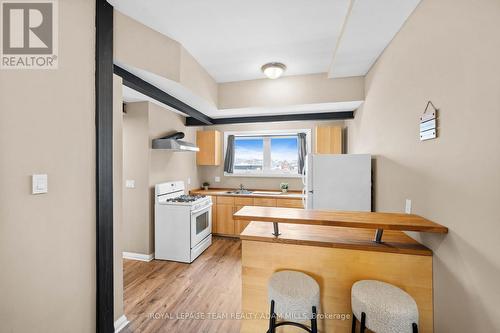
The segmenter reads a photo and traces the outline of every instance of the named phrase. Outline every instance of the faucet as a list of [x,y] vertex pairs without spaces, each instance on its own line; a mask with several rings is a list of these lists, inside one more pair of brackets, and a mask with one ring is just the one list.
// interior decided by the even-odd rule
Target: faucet
[[240,187],[240,191],[244,191],[245,189],[243,184],[240,184],[239,187]]

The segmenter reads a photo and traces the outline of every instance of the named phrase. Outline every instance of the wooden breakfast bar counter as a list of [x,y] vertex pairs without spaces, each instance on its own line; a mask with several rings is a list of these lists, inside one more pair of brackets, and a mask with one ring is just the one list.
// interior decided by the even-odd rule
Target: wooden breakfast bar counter
[[[252,221],[241,234],[242,244],[242,309],[246,319],[242,321],[241,332],[265,332],[269,321],[258,316],[269,313],[269,305],[267,283],[272,274],[281,270],[294,270],[303,272],[311,276],[319,283],[321,291],[321,305],[318,327],[320,332],[351,332],[351,286],[358,280],[380,280],[394,285],[404,290],[415,299],[419,312],[419,332],[433,332],[433,308],[432,251],[401,231],[405,230],[446,233],[448,229],[416,215],[381,213],[367,213],[320,211],[284,208],[246,206],[234,214],[234,219]],[[374,233],[376,229],[384,230],[382,241],[374,242]],[[279,222],[279,236],[274,235],[273,222]],[[287,327],[283,332],[299,332],[295,329]]]

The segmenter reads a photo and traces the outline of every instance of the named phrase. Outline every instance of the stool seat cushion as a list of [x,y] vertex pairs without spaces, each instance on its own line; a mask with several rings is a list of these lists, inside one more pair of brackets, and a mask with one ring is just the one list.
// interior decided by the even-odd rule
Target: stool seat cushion
[[412,332],[412,323],[418,324],[418,309],[415,301],[410,295],[401,289],[393,285],[384,282],[372,280],[363,280],[357,282],[352,286],[351,295],[351,302],[353,314],[360,320],[362,311],[366,314],[366,327],[374,332],[393,333],[399,333]]
[[274,273],[270,279],[268,286],[269,296],[269,301],[274,300],[275,304],[275,312],[280,318],[291,321],[298,321],[309,320],[313,318],[312,307],[315,306],[319,311],[320,293],[320,289],[318,283],[311,277],[301,272],[293,271],[282,271]]

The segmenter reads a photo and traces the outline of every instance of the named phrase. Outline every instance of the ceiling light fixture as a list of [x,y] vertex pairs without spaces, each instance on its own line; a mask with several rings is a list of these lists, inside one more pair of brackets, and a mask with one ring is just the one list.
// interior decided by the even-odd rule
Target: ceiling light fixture
[[270,79],[276,79],[282,76],[286,69],[286,65],[282,63],[275,62],[271,62],[266,64],[261,67],[262,72]]

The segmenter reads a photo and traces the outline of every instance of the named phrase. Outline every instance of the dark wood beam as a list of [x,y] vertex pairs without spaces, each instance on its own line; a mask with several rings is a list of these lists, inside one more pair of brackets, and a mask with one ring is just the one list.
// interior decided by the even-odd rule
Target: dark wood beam
[[204,125],[208,125],[212,124],[212,119],[196,109],[181,101],[162,90],[131,73],[117,65],[114,65],[114,73],[122,77],[124,85],[158,101],[167,105],[191,117]]
[[[298,114],[289,114],[266,116],[235,117],[229,118],[212,118],[212,125],[234,124],[243,123],[273,122],[294,121],[319,120],[339,120],[354,119],[354,111],[342,111],[340,112],[312,113]],[[206,125],[194,118],[188,117],[186,120],[186,126],[202,126]]]
[[96,132],[96,276],[97,281],[96,288],[96,333],[114,333],[114,290],[113,283],[114,279],[113,266],[113,141],[113,7],[105,0],[96,0],[96,17],[95,82],[96,104],[95,114]]

